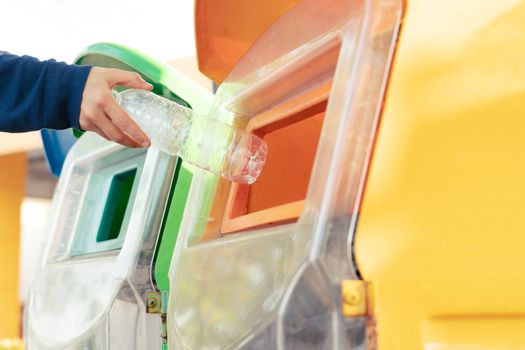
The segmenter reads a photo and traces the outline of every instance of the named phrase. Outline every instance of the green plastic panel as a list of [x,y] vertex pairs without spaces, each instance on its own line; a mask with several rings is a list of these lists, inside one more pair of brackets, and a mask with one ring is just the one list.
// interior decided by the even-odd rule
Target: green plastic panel
[[130,198],[137,170],[138,169],[134,168],[115,175],[111,182],[107,199],[104,211],[97,235],[96,241],[101,242],[111,240],[118,238],[124,219]]

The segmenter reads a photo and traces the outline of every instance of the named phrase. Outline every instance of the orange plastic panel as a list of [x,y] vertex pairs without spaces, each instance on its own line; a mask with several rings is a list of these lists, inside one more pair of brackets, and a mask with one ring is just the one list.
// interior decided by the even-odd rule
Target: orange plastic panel
[[326,84],[281,106],[253,118],[246,129],[264,138],[268,145],[268,157],[264,168],[257,182],[252,185],[245,185],[235,184],[231,187],[221,228],[221,233],[229,233],[251,228],[293,221],[297,219],[302,212],[323,123],[327,102],[327,96],[330,84]]
[[298,0],[195,0],[195,19],[196,45],[199,68],[202,73],[217,83],[222,82],[240,58],[257,38],[279,17],[300,1]]
[[0,222],[2,229],[0,236],[0,307],[2,311],[2,315],[0,318],[0,337],[13,338],[20,336],[20,308],[17,284],[19,277],[20,218],[21,205],[25,194],[25,184],[27,169],[27,160],[26,153],[17,153],[15,154],[5,155],[0,157]]
[[[265,134],[264,138],[270,151],[265,167],[258,181],[250,187],[249,196],[246,202],[246,212],[250,213],[279,205],[301,200],[305,198],[322,125],[324,118],[324,110],[319,113],[312,115],[307,115],[305,119]],[[243,212],[232,213],[236,216],[244,215]]]

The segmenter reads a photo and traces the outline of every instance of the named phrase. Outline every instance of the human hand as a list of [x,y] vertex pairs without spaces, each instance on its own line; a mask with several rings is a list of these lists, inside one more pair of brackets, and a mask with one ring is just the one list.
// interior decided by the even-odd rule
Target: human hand
[[151,90],[152,86],[141,78],[137,73],[116,69],[112,69],[93,67],[90,72],[84,88],[80,110],[79,124],[82,129],[95,132],[106,139],[110,140],[129,147],[150,147],[150,141],[147,136],[121,106],[117,104],[112,94],[112,88],[115,86],[125,86],[138,89]]

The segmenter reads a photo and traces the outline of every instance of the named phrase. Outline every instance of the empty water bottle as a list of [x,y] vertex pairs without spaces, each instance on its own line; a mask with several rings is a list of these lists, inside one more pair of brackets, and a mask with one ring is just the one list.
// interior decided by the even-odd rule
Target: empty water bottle
[[147,91],[130,89],[117,94],[116,100],[138,124],[150,138],[152,145],[169,154],[178,156],[189,163],[212,172],[234,182],[250,184],[254,183],[260,174],[266,159],[267,151],[267,146],[265,141],[255,135],[248,133],[212,118],[194,114],[192,110],[183,106]]

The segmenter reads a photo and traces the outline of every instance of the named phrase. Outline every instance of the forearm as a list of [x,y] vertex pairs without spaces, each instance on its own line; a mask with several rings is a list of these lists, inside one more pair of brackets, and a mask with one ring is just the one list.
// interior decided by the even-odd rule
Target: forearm
[[91,68],[87,66],[74,66],[52,60],[46,61],[39,61],[31,56],[0,55],[0,131],[23,132],[45,128],[56,129],[65,129],[71,127],[79,128],[79,115],[84,87]]

